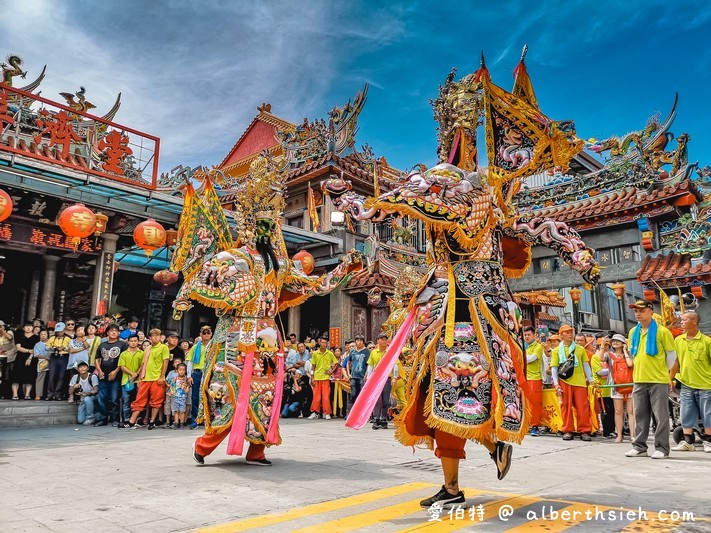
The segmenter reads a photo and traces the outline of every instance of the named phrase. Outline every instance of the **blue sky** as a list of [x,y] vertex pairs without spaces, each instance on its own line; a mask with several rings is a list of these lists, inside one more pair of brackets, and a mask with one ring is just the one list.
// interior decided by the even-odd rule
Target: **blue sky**
[[396,2],[332,1],[202,1],[125,0],[120,2],[27,0],[0,0],[0,56],[13,52],[24,57],[30,80],[47,63],[48,73],[42,88],[44,97],[57,98],[60,91],[74,92],[83,84],[99,115],[108,110],[120,90],[124,103],[116,121],[161,137],[161,171],[179,164],[218,164],[252,119],[262,101],[272,103],[272,112],[294,122],[326,116],[327,110],[352,98],[365,82],[370,83],[369,99],[361,118],[357,144],[369,143],[378,155],[385,155],[391,164],[404,170],[420,162],[435,163],[436,133],[429,102],[452,66],[463,76],[477,68],[482,48],[495,83],[509,89],[522,46],[529,44],[527,63],[543,111],[554,119],[575,119],[579,136],[601,138],[642,128],[647,118],[659,110],[665,117],[678,90],[681,99],[673,132],[691,134],[690,159],[710,163],[711,124],[708,94],[711,86],[711,2],[601,1]]

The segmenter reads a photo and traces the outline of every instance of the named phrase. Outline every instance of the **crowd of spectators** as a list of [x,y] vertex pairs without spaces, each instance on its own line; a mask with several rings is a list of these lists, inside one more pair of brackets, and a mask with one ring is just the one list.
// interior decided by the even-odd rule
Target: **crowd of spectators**
[[[567,441],[578,435],[582,441],[591,441],[594,426],[600,436],[620,442],[628,435],[633,448],[625,454],[631,457],[646,456],[649,430],[655,431],[653,459],[669,457],[670,397],[678,397],[684,438],[672,451],[694,451],[694,435],[699,433],[704,451],[711,453],[711,338],[698,331],[699,315],[692,311],[682,315],[684,333],[674,338],[669,330],[656,322],[650,302],[639,301],[631,305],[639,324],[626,337],[621,334],[589,336],[577,334],[571,326],[563,325],[556,334],[541,338],[531,326],[523,329],[527,360],[525,387],[531,406],[531,436],[551,431],[542,418],[544,390],[553,388],[559,400],[562,427],[554,429]],[[150,329],[146,335],[139,327],[140,320],[132,316],[124,328],[114,323],[80,323],[69,319],[47,327],[39,320],[28,322],[15,331],[0,319],[0,396],[11,400],[62,401],[78,404],[77,423],[125,428],[196,427],[200,387],[213,332],[211,327],[203,324],[195,341],[180,338],[177,332]],[[299,340],[293,332],[286,341],[285,377],[281,416],[314,419],[346,418],[366,382],[387,351],[388,337],[384,333],[369,343],[360,335],[340,346],[330,346],[328,338]],[[372,413],[373,429],[387,428],[390,419],[404,403],[404,372],[401,361],[395,365]],[[262,363],[263,373],[275,373],[274,361],[266,357]]]

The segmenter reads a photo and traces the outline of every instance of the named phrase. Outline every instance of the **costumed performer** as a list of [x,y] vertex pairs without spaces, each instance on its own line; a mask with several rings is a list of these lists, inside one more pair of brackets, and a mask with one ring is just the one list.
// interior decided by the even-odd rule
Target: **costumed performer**
[[190,299],[215,309],[219,318],[214,337],[208,351],[200,394],[198,420],[205,423],[205,434],[194,442],[193,457],[200,465],[229,434],[227,455],[242,455],[244,439],[250,443],[246,458],[247,464],[267,466],[272,464],[265,456],[265,447],[282,443],[278,427],[284,380],[284,341],[275,321],[276,314],[313,296],[327,294],[349,280],[353,272],[362,268],[361,256],[356,252],[347,253],[338,267],[326,275],[309,277],[300,264],[289,259],[279,223],[284,206],[284,183],[286,175],[282,159],[273,158],[266,152],[252,162],[249,173],[237,184],[236,213],[238,242],[233,244],[225,217],[208,174],[198,195],[188,181],[184,208],[178,232],[178,241],[171,268],[183,272],[185,278],[174,303],[176,320],[191,307]]
[[[522,276],[531,262],[531,245],[538,244],[549,246],[588,283],[595,283],[600,275],[592,250],[586,247],[577,233],[561,222],[517,214],[510,201],[527,170],[543,168],[551,152],[571,158],[581,144],[567,136],[554,139],[516,109],[521,101],[489,83],[485,67],[456,85],[450,76],[434,108],[439,115],[447,113],[458,120],[440,120],[440,155],[446,161],[428,170],[416,170],[390,191],[368,201],[351,191],[349,182],[334,177],[321,185],[336,207],[359,221],[382,222],[399,215],[422,221],[426,230],[430,270],[409,305],[407,315],[388,350],[353,407],[346,425],[356,429],[363,426],[404,344],[413,346],[413,365],[406,387],[406,405],[395,421],[397,440],[407,446],[426,444],[440,458],[445,482],[438,493],[422,501],[421,506],[465,504],[464,494],[459,488],[459,461],[465,458],[464,446],[467,439],[474,439],[487,449],[496,466],[498,479],[503,479],[511,466],[512,442],[520,443],[529,428],[529,415],[522,385],[525,379],[525,359],[520,334],[520,314],[507,282],[507,276]],[[453,161],[472,169],[471,155],[482,102],[493,105],[495,95],[501,106],[525,125],[518,128],[514,121],[503,124],[531,153],[515,162],[522,169],[501,170],[501,152],[489,152],[489,177],[453,165]],[[501,121],[491,125],[501,129]],[[480,96],[485,88],[488,98]]]

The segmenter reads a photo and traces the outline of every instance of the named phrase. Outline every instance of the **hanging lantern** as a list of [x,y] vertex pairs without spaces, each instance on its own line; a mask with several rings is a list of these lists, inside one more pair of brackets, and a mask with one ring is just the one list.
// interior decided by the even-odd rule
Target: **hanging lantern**
[[546,294],[549,300],[553,302],[557,302],[560,298],[560,294],[558,291],[552,290],[551,291],[547,291]]
[[6,191],[0,189],[0,222],[4,221],[11,215],[13,207],[12,199]]
[[95,213],[96,223],[94,230],[94,236],[97,237],[105,232],[107,227],[108,217],[102,213]]
[[171,247],[176,245],[177,243],[177,238],[178,234],[177,230],[173,229],[171,229],[166,231],[166,246],[167,246]]
[[165,245],[166,239],[166,231],[162,225],[152,219],[148,219],[138,225],[135,229],[133,234],[134,240],[137,246],[144,250],[147,256],[151,255],[153,251]]
[[309,252],[303,250],[296,253],[292,258],[293,261],[298,261],[301,263],[302,269],[305,274],[309,275],[313,272],[315,265],[315,261],[313,257]]
[[153,277],[153,280],[164,288],[165,288],[175,283],[178,279],[178,274],[167,269],[156,272]]
[[626,289],[626,285],[623,283],[618,282],[614,284],[611,287],[616,296],[618,300],[622,300],[622,298]]
[[79,203],[67,208],[60,214],[58,224],[63,233],[70,237],[73,245],[78,246],[82,238],[88,237],[94,233],[97,224],[97,220],[95,214],[83,204]]
[[569,291],[571,298],[572,302],[576,305],[578,305],[581,299],[582,292],[579,288],[575,287],[577,288],[573,288]]

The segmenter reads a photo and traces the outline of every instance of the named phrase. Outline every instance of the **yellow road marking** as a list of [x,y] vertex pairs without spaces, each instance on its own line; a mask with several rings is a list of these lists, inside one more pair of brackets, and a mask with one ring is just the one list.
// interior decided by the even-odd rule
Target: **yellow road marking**
[[[294,531],[291,533],[316,533],[325,531],[341,533],[374,525],[385,522],[389,522],[394,519],[417,513],[427,516],[426,511],[420,505],[421,498],[358,514],[334,520]],[[483,494],[487,491],[467,489],[467,494]]]
[[[499,509],[504,505],[509,506],[513,510],[544,500],[542,498],[536,497],[513,495],[507,495],[507,497],[483,504],[483,514],[479,515],[477,511],[478,504],[473,504],[474,514],[473,520],[470,517],[468,508],[464,512],[464,518],[457,520],[451,520],[447,512],[440,516],[441,522],[435,521],[431,521],[425,522],[414,527],[403,529],[399,533],[418,531],[430,532],[449,531],[454,531],[466,528],[476,527],[476,524],[485,522],[493,518],[498,518]],[[467,495],[477,492],[473,489],[463,489]],[[486,491],[479,491],[480,494],[488,492]]]
[[281,513],[259,516],[246,519],[200,529],[204,533],[228,533],[248,530],[259,527],[264,527],[300,518],[342,509],[367,503],[390,497],[395,496],[422,489],[437,486],[432,484],[420,482],[414,482],[369,492],[294,509]]

